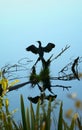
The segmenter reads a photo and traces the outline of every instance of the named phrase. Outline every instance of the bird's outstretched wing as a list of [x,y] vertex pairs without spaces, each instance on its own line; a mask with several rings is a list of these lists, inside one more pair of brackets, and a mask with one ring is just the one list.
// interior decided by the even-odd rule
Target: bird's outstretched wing
[[46,47],[43,47],[43,51],[46,52],[50,52],[55,46],[56,45],[52,43],[48,43]]
[[28,97],[28,98],[31,102],[36,104],[39,100],[40,98],[40,96],[35,96],[37,97]]
[[56,99],[57,95],[49,95],[45,97],[45,99],[53,101]]
[[27,51],[31,51],[33,53],[37,54],[38,52],[38,48],[33,45],[30,46],[26,48]]

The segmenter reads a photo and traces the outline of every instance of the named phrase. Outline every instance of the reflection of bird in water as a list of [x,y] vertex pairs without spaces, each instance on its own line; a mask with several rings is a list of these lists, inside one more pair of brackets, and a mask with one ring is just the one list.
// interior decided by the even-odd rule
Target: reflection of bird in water
[[44,98],[51,101],[54,101],[56,99],[57,95],[49,95]]
[[39,57],[36,63],[40,60],[42,60],[44,55],[44,52],[48,53],[56,46],[52,43],[48,43],[47,46],[43,47],[41,46],[41,42],[40,41],[36,41],[39,43],[39,47],[37,48],[36,46],[32,45],[26,48],[27,51],[30,51],[35,54],[39,54]]
[[46,99],[51,101],[51,102],[55,100],[57,96],[58,95],[50,95],[46,96],[43,92],[40,96],[30,97],[27,98],[31,101],[31,102],[36,104],[36,102],[37,104],[40,99],[41,103],[42,105],[43,103],[45,98]]
[[35,96],[37,97],[28,97],[28,98],[31,102],[36,104],[39,100],[40,98],[40,96]]
[[31,102],[36,104],[36,102],[37,104],[39,100],[40,101],[42,105],[45,98],[45,93],[41,93],[41,95],[39,96],[32,97],[28,97],[28,98]]

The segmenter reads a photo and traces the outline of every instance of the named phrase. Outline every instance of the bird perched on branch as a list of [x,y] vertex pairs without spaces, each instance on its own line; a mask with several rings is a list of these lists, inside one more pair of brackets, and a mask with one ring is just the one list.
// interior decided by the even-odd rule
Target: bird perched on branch
[[41,46],[41,41],[36,41],[39,43],[39,47],[37,48],[36,46],[32,45],[26,48],[27,51],[30,51],[35,54],[39,54],[39,59],[37,60],[42,60],[44,55],[44,52],[48,53],[56,46],[52,43],[49,43],[44,47]]

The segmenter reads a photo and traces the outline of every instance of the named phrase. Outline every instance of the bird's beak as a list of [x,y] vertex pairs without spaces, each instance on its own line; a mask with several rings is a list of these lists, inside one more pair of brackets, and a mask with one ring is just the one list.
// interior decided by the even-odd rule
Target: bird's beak
[[35,41],[38,43],[39,43],[39,41]]

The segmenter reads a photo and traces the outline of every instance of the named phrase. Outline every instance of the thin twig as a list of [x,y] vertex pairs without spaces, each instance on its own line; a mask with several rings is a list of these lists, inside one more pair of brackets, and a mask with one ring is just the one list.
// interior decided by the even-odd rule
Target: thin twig
[[52,80],[58,80],[67,81],[72,80],[77,78],[73,76],[75,75],[71,74],[66,75],[62,76],[54,77],[49,78]]
[[66,45],[67,46],[63,49],[62,47],[62,50],[57,56],[52,59],[52,61],[56,59],[60,56],[61,56],[61,54],[65,52],[70,46]]
[[59,85],[52,85],[52,87],[58,87],[69,90],[70,87],[71,89],[71,86],[67,86]]

